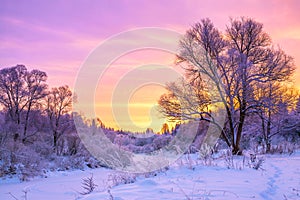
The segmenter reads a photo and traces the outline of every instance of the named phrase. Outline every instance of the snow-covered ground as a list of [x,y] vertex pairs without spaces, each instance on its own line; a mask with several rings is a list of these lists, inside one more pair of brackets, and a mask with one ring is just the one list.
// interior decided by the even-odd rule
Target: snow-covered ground
[[[283,199],[300,199],[300,152],[292,155],[267,155],[261,169],[255,170],[248,167],[243,163],[241,158],[234,161],[235,166],[234,169],[228,169],[222,159],[215,162],[218,166],[206,166],[199,164],[203,161],[199,161],[193,168],[183,161],[179,161],[167,171],[159,173],[155,176],[150,176],[148,179],[143,176],[138,177],[134,183],[128,184],[122,184],[113,187],[108,190],[114,179],[118,179],[118,176],[126,176],[107,169],[99,169],[80,171],[50,173],[47,178],[36,178],[28,182],[21,182],[16,179],[6,179],[0,181],[0,200],[18,199],[20,200],[25,199],[25,192],[27,200],[72,200],[76,199],[85,200],[100,200],[104,199],[125,200],[155,200],[168,199],[177,200],[191,199],[195,200],[200,199],[268,199],[272,200]],[[91,194],[83,195],[82,179],[92,175],[98,187]],[[195,161],[189,163],[195,164]]]

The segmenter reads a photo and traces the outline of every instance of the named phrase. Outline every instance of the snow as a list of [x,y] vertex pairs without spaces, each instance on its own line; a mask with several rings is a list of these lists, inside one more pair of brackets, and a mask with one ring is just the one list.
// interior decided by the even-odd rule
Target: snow
[[83,191],[82,186],[82,179],[91,176],[92,173],[96,183],[100,186],[104,183],[101,181],[107,180],[108,176],[111,171],[107,169],[103,168],[98,168],[100,169],[86,170],[87,171],[77,170],[69,172],[62,172],[48,173],[48,178],[36,178],[33,180],[25,182],[20,182],[17,178],[11,179],[0,180],[0,200],[15,199],[8,193],[10,193],[19,199],[24,199],[24,191],[28,191],[27,194],[27,199],[30,200],[39,199],[39,200],[43,199],[60,200],[60,199],[67,200],[73,200],[78,198]]
[[[18,200],[25,199],[23,191],[27,191],[27,200],[47,199],[64,200],[89,200],[110,199],[110,195],[116,200],[141,200],[170,199],[174,200],[193,199],[271,199],[300,199],[300,153],[296,153],[292,155],[266,155],[261,169],[257,170],[245,166],[241,169],[237,168],[229,169],[223,164],[224,160],[218,160],[214,164],[218,166],[206,166],[199,164],[202,162],[196,160],[195,156],[182,158],[182,160],[172,165],[169,170],[157,174],[148,178],[144,176],[139,176],[134,183],[128,184],[121,184],[110,188],[111,177],[126,176],[112,170],[100,168],[91,170],[79,171],[47,173],[48,178],[39,178],[26,182],[20,182],[16,179],[5,179],[0,181],[0,199],[5,200],[14,199],[13,194]],[[83,195],[79,193],[83,192],[82,185],[82,179],[92,175],[98,187],[91,194]],[[240,166],[241,158],[235,158],[234,162]],[[188,165],[189,159],[192,159],[193,166]]]

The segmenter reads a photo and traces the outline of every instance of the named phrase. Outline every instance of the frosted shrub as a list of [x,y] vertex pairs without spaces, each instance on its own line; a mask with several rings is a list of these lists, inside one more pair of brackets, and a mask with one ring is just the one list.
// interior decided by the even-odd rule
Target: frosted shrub
[[71,156],[57,156],[55,159],[54,171],[56,169],[60,171],[63,171],[73,169],[84,169],[85,165],[85,160],[83,156],[78,155],[75,155]]
[[257,161],[256,160],[253,164],[253,169],[259,170],[257,169],[264,169],[262,167],[264,160],[264,158],[258,158]]
[[0,152],[0,177],[7,175],[16,173],[15,170],[16,170],[15,165],[16,164],[14,160],[15,156],[13,152],[9,149],[9,146],[6,147],[8,148],[5,148],[1,147]]
[[80,143],[80,138],[76,135],[78,134],[69,134],[64,136],[65,144],[65,150],[64,154],[69,155],[74,155],[78,153],[80,149],[81,144]]
[[254,153],[250,153],[249,155],[246,155],[244,159],[247,157],[248,159],[248,163],[249,167],[254,169],[256,170],[263,169],[262,166],[265,160],[265,158]]
[[41,156],[32,149],[29,147],[25,147],[27,146],[20,145],[20,147],[16,153],[16,163],[17,174],[19,174],[20,179],[24,181],[35,176],[41,175],[43,170],[46,166],[45,161]]
[[221,157],[223,157],[225,165],[228,169],[236,169],[241,170],[245,168],[246,161],[246,157],[244,155],[243,157],[234,155],[233,156],[232,151],[231,149],[227,149],[227,150],[223,152]]
[[53,146],[51,144],[44,141],[38,140],[39,141],[35,141],[31,146],[32,149],[39,154],[44,158],[47,159],[51,159],[53,152]]
[[114,142],[116,137],[116,133],[112,131],[108,131],[110,132],[105,133],[105,135],[113,144]]
[[46,166],[45,161],[42,157],[29,146],[24,145],[20,142],[16,141],[8,141],[4,144],[6,148],[1,147],[0,156],[1,156],[0,169],[0,174],[1,176],[17,174],[21,180],[27,180],[32,177],[39,175],[41,175],[43,170]]
[[169,145],[167,144],[171,141],[172,137],[171,135],[160,135],[156,137],[155,137],[153,141],[153,146],[156,150],[161,148],[167,145]]
[[151,144],[154,138],[153,137],[150,137],[146,138],[135,138],[135,143],[133,143],[137,146],[143,146],[149,144]]
[[140,148],[142,149],[141,152],[142,153],[150,153],[154,151],[155,149],[155,148],[152,144],[148,144]]
[[89,177],[87,177],[82,180],[82,187],[84,191],[80,193],[83,195],[89,194],[95,190],[95,188],[99,185],[96,185],[94,181],[93,174]]
[[224,160],[225,164],[228,169],[232,169],[235,168],[233,154],[232,156],[232,151],[230,150],[228,150],[224,152],[223,157],[224,155]]
[[273,154],[280,153],[278,154],[286,153],[291,154],[298,148],[300,147],[296,144],[288,142],[281,142],[281,143],[277,145],[273,145],[271,148],[270,153]]
[[98,160],[93,157],[91,157],[87,159],[86,164],[87,167],[92,168],[92,169],[97,168],[101,166]]
[[131,142],[131,141],[128,135],[123,134],[119,134],[115,137],[114,142],[114,143],[120,146],[125,146],[130,144]]
[[212,154],[213,152],[212,147],[211,147],[205,143],[204,143],[199,150],[198,153],[200,159],[203,160],[204,163],[202,164],[209,166],[213,165],[213,161]]
[[137,175],[128,173],[113,173],[115,174],[110,174],[108,178],[108,183],[110,188],[111,187],[116,186],[122,184],[127,184],[134,183],[136,181]]

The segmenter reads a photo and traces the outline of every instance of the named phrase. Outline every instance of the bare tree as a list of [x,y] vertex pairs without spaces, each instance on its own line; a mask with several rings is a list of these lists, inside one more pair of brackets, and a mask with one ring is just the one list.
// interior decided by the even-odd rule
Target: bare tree
[[220,102],[214,102],[212,96],[214,91],[208,91],[208,83],[198,77],[197,79],[188,79],[188,82],[180,79],[175,82],[168,83],[166,87],[168,93],[162,95],[158,101],[159,107],[159,111],[172,122],[178,122],[189,120],[200,121],[205,121],[216,125],[221,132],[221,134],[228,146],[230,146],[230,142],[225,134],[221,125],[217,123],[214,117],[213,117],[211,109],[214,108],[215,112],[217,112],[218,107],[213,107],[213,104]]
[[199,84],[203,84],[199,81],[193,83],[187,82],[181,78],[175,82],[171,82],[166,85],[166,90],[167,88],[168,93],[162,95],[159,100],[159,110],[164,116],[169,118],[170,121],[191,120],[191,119],[204,118],[209,112],[209,105],[211,105],[211,100],[206,92],[204,87]]
[[[24,124],[23,135],[22,141],[25,141],[27,137],[27,132],[29,117],[30,113],[32,109],[38,102],[41,99],[45,96],[45,90],[48,86],[45,84],[47,77],[46,73],[41,71],[37,70],[28,71],[24,65],[18,65],[14,67],[5,68],[0,71],[0,104],[2,104],[7,111],[11,120],[17,125],[19,129],[22,128],[19,126]],[[20,129],[15,135],[15,139],[19,138],[20,132]],[[25,110],[25,119],[22,119],[22,114]]]
[[212,22],[208,19],[204,19],[199,23],[195,24],[192,28],[187,31],[184,37],[180,42],[180,52],[178,56],[178,63],[184,63],[186,71],[196,78],[205,76],[209,78],[216,87],[227,114],[226,129],[231,139],[230,140],[234,155],[241,153],[240,146],[240,142],[242,137],[243,127],[247,113],[252,111],[255,106],[256,101],[254,101],[253,86],[258,83],[266,83],[272,81],[282,81],[288,79],[294,70],[293,59],[287,55],[280,49],[275,49],[272,45],[269,35],[263,31],[263,25],[249,18],[242,18],[238,19],[231,19],[229,27],[227,26],[225,34],[223,34],[215,28]]
[[47,77],[46,73],[38,70],[33,70],[29,72],[28,72],[25,78],[26,87],[27,95],[27,104],[26,108],[27,108],[24,125],[23,137],[23,141],[25,141],[28,136],[27,135],[27,131],[28,127],[29,117],[32,107],[36,106],[38,108],[37,104],[38,104],[40,100],[44,98],[47,94],[46,92],[48,85],[45,83],[47,79]]
[[63,122],[62,117],[66,114],[71,111],[72,103],[72,93],[70,89],[66,84],[65,86],[61,86],[57,88],[52,88],[48,95],[47,95],[46,99],[47,109],[46,107],[47,114],[49,118],[50,124],[53,134],[53,145],[54,149],[56,149],[58,140],[63,134],[67,127],[63,126],[63,123],[69,123],[67,122]]
[[0,102],[4,107],[7,111],[11,119],[19,125],[21,121],[21,113],[25,107],[26,105],[26,92],[24,88],[25,88],[25,79],[27,71],[26,67],[23,65],[16,65],[18,66],[7,68],[5,68],[0,71]]
[[254,112],[258,115],[261,121],[261,125],[262,135],[263,141],[266,147],[266,152],[269,153],[271,149],[271,141],[272,137],[280,133],[282,128],[284,119],[288,117],[289,112],[292,108],[295,103],[296,97],[297,97],[297,93],[295,89],[287,87],[284,84],[272,81],[272,82],[256,84],[254,88],[255,88],[255,97],[257,104]]

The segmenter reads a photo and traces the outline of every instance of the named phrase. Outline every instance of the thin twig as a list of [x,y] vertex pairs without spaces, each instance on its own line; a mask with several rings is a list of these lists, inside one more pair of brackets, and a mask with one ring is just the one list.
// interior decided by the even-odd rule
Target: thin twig
[[11,192],[7,193],[12,196],[10,197],[12,197],[16,200],[20,200],[18,198],[14,196]]

